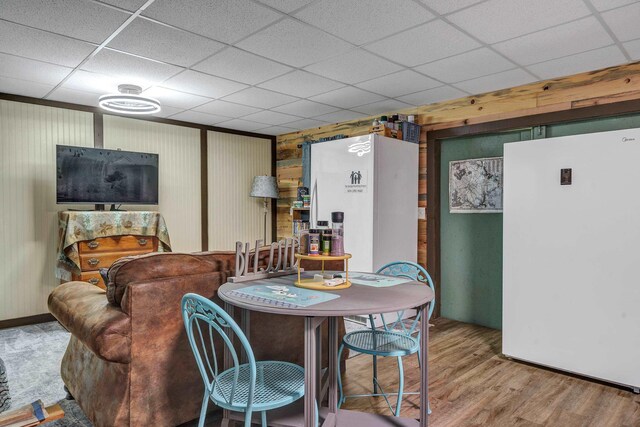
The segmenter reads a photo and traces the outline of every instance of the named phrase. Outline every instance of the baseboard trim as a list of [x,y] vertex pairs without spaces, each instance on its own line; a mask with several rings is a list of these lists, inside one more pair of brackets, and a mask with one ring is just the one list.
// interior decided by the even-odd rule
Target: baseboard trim
[[0,329],[3,329],[15,327],[55,321],[55,317],[50,313],[45,313],[36,315],[18,318],[4,320],[0,320]]

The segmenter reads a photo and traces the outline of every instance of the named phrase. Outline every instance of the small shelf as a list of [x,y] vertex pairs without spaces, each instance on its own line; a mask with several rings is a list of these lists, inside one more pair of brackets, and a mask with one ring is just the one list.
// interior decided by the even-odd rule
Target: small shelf
[[319,290],[338,290],[345,289],[350,287],[348,261],[353,255],[346,253],[341,256],[319,255],[305,255],[297,253],[294,255],[298,261],[305,260],[314,260],[322,262],[322,274],[324,274],[324,261],[345,260],[345,282],[336,286],[327,286],[311,279],[302,279],[301,275],[300,262],[297,263],[297,269],[298,279],[294,284],[295,286],[308,289]]

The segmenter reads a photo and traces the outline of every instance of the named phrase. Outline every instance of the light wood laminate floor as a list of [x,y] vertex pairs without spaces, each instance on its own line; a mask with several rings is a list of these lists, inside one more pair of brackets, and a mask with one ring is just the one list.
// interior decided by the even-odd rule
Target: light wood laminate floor
[[[640,397],[628,390],[520,362],[509,360],[501,355],[501,331],[444,319],[437,319],[432,322],[429,363],[431,414],[430,425],[438,427],[455,426],[555,426],[561,427],[586,426],[640,426]],[[371,356],[359,355],[348,360],[344,384],[346,395],[364,393],[371,391]],[[387,391],[394,391],[398,384],[396,358],[378,358],[379,378]],[[370,412],[385,413],[389,411],[384,398],[348,398],[343,408]],[[417,391],[419,386],[419,370],[416,356],[404,357],[405,375],[405,391]],[[419,396],[414,395],[404,398],[401,416],[418,416]]]

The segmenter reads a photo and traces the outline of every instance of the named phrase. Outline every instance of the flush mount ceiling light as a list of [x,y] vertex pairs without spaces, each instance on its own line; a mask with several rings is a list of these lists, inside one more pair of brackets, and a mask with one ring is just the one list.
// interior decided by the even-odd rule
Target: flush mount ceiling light
[[111,112],[126,114],[134,114],[139,115],[152,114],[161,111],[160,103],[155,99],[139,95],[142,91],[140,86],[126,84],[118,85],[118,90],[121,94],[112,94],[104,95],[99,98],[99,106],[104,109]]

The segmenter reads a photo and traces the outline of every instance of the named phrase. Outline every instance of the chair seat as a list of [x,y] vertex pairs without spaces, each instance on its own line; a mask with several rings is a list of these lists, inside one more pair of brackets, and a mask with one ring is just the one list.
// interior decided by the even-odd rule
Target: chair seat
[[363,353],[381,356],[403,356],[415,353],[419,350],[419,343],[418,339],[401,333],[379,330],[373,331],[369,330],[361,330],[348,333],[344,336],[343,341],[345,346],[356,351]]
[[[262,361],[256,363],[256,383],[252,408],[256,411],[262,411],[281,407],[295,401],[304,395],[304,369],[294,363],[274,361]],[[225,371],[218,375],[211,397],[214,402],[219,406],[226,409],[243,412],[247,405],[250,381],[250,364],[241,364],[239,368],[239,374],[232,404],[228,403],[234,383],[236,369],[232,368]]]

